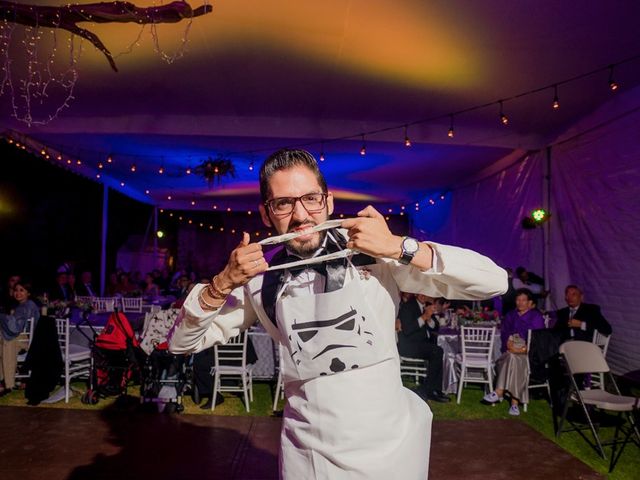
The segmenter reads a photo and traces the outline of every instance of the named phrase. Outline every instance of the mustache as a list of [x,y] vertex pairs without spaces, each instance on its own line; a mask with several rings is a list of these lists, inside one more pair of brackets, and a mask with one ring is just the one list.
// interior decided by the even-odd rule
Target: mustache
[[293,232],[296,228],[301,227],[312,227],[316,225],[316,223],[309,221],[306,221],[302,222],[294,222],[289,225],[288,232]]

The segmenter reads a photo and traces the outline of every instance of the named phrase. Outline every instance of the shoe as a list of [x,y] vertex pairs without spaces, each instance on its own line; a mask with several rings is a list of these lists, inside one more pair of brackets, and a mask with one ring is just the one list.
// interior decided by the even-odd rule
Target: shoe
[[520,415],[520,411],[518,405],[516,404],[513,405],[512,404],[508,412],[509,414],[510,415],[515,416],[519,416]]
[[438,391],[434,391],[432,392],[427,394],[427,399],[430,400],[441,403],[447,403],[451,401],[449,397],[442,392]]
[[504,399],[503,398],[498,396],[496,392],[492,391],[484,396],[481,402],[485,404],[492,404],[500,402]]

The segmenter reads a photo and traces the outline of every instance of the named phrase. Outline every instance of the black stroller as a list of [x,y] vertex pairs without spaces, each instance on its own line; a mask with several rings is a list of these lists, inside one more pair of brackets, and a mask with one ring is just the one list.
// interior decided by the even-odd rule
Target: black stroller
[[148,355],[143,370],[141,386],[141,403],[148,405],[156,404],[158,411],[168,413],[181,412],[185,409],[182,400],[186,389],[192,386],[192,361],[190,355],[176,355],[169,352],[166,337],[177,316],[179,310],[161,310],[151,315],[145,323],[141,339],[141,347]]

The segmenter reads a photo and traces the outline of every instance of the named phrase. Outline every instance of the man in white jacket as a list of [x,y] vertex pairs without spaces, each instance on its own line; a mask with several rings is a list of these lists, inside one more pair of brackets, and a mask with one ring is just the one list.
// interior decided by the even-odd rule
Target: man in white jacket
[[[259,320],[274,340],[284,345],[283,366],[286,403],[281,437],[280,476],[285,479],[427,479],[432,415],[427,405],[414,393],[402,386],[394,330],[400,291],[420,293],[433,297],[479,300],[502,294],[507,288],[507,273],[487,258],[472,251],[393,235],[382,215],[369,205],[354,218],[342,220],[338,228],[323,229],[333,210],[333,198],[314,158],[304,150],[282,150],[271,155],[260,168],[261,220],[281,235],[288,234],[285,246],[267,264],[260,244],[251,242],[247,233],[231,253],[226,267],[207,284],[196,285],[186,300],[170,338],[170,350],[175,353],[195,352],[226,341]],[[316,261],[326,254],[343,258],[329,262]]]

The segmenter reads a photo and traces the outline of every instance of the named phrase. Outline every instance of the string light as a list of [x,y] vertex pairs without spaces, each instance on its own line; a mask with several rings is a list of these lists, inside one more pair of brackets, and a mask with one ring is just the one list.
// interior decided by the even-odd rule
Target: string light
[[507,116],[504,114],[503,107],[503,102],[501,99],[499,102],[500,110],[499,117],[502,124],[506,126],[506,124],[507,126],[509,121]]
[[408,127],[409,126],[405,125],[404,130],[404,143],[405,147],[411,147],[412,144],[410,139],[408,135]]
[[107,158],[107,163],[111,164],[112,162],[113,164],[113,159],[111,155],[110,154]]
[[100,169],[103,169],[104,167],[104,166],[100,161],[97,166],[99,170]]
[[249,165],[249,171],[253,171],[254,167],[254,164],[252,160]]
[[158,169],[158,173],[162,175],[163,173],[164,175],[164,167],[162,166]]
[[196,201],[195,200],[191,200],[191,205],[194,206],[196,205]]
[[186,173],[188,175],[190,175],[192,172],[190,165],[188,168],[187,166]]
[[131,173],[132,172],[136,172],[137,168],[135,164],[132,164],[130,168]]
[[559,109],[560,103],[559,105],[558,89],[558,85],[555,85],[554,88],[554,97],[552,105],[553,109]]
[[364,156],[365,154],[366,156],[366,148],[365,137],[366,136],[362,135],[362,145],[360,151],[360,155]]
[[453,115],[451,115],[450,118],[450,127],[447,134],[449,138],[453,138],[454,136],[454,124]]
[[323,162],[325,161],[324,146],[324,142],[321,142],[321,147],[320,154],[319,158],[321,162]]
[[147,188],[147,190],[145,190],[145,194],[148,195],[150,194],[150,192]]
[[614,65],[610,65],[609,68],[609,78],[608,83],[610,90],[615,91],[618,89],[618,85],[616,81],[615,83],[614,76]]

